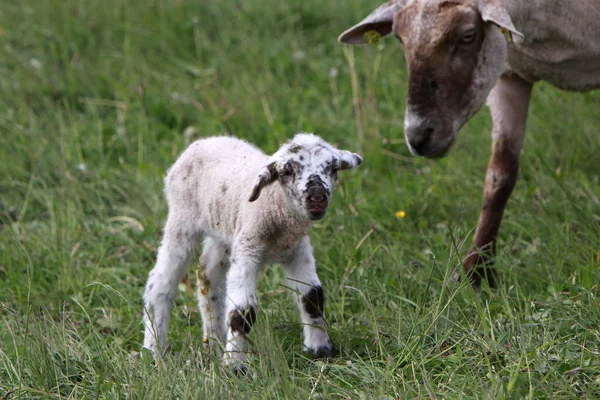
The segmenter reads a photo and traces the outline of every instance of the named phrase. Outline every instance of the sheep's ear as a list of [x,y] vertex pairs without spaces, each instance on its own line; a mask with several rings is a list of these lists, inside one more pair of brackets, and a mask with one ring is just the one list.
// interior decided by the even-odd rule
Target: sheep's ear
[[493,23],[499,27],[503,31],[508,31],[515,43],[521,43],[524,39],[524,35],[517,30],[504,6],[504,2],[500,0],[480,0],[479,6],[483,21]]
[[350,169],[356,167],[361,164],[363,160],[361,156],[357,154],[343,150],[339,150],[340,154],[338,162],[339,170],[343,170]]
[[338,38],[339,42],[354,45],[369,43],[377,41],[380,37],[384,37],[392,33],[393,21],[394,15],[404,7],[406,0],[392,0],[377,8],[361,21],[341,34]]
[[258,175],[255,181],[251,194],[249,198],[249,202],[253,202],[258,199],[263,188],[277,180],[278,176],[276,168],[276,163],[277,162],[273,161],[263,168]]

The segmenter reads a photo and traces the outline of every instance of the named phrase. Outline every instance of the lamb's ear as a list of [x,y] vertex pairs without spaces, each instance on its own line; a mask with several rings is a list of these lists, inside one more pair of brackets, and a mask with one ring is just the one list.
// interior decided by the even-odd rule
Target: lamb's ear
[[363,160],[361,156],[357,154],[347,151],[343,150],[339,150],[339,154],[338,165],[339,170],[343,170],[350,169],[356,167],[361,164]]
[[276,168],[276,161],[272,161],[261,170],[256,178],[251,194],[249,198],[249,202],[253,202],[258,199],[263,188],[277,180],[278,176]]
[[480,0],[479,6],[483,21],[496,24],[501,30],[508,31],[515,43],[521,43],[524,39],[524,35],[515,28],[510,16],[504,6],[504,2],[501,0]]
[[[384,37],[392,33],[393,19],[395,14],[404,7],[406,0],[392,0],[377,8],[361,21],[341,34],[337,39],[342,43],[355,45],[368,43],[373,40],[376,40],[380,37]],[[372,38],[368,33],[373,31]]]

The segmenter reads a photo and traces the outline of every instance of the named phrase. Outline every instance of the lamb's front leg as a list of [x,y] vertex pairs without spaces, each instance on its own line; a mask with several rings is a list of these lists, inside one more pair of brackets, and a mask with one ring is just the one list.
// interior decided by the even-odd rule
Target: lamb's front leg
[[314,358],[334,357],[334,348],[327,332],[324,317],[324,292],[316,272],[316,265],[308,237],[303,237],[292,258],[284,267],[289,285],[294,291],[294,297],[297,303],[303,325],[304,343],[304,350],[311,354]]
[[248,249],[233,248],[230,268],[228,272],[226,281],[227,287],[227,342],[225,348],[224,360],[226,365],[245,371],[246,354],[248,350],[248,336],[256,319],[257,302],[256,295],[257,280],[261,265],[255,251]]

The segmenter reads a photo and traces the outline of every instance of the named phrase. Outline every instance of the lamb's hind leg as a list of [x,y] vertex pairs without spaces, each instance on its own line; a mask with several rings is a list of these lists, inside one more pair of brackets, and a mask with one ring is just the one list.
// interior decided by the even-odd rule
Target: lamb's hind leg
[[204,342],[213,346],[224,340],[226,332],[226,323],[224,310],[225,304],[225,278],[227,267],[224,263],[226,249],[221,243],[208,237],[204,242],[203,254],[201,255],[199,268],[197,272],[198,284],[198,300],[200,312],[202,316],[204,333]]
[[180,225],[170,217],[165,227],[163,240],[158,250],[156,266],[150,271],[143,298],[144,302],[143,321],[145,326],[144,347],[152,351],[155,358],[159,358],[165,350],[171,308],[177,292],[177,286],[189,266],[197,241],[196,235],[182,229]]
[[494,270],[490,266],[494,262],[496,240],[506,204],[513,190],[517,180],[520,154],[523,144],[528,108],[532,86],[515,75],[502,75],[499,79],[488,98],[488,104],[491,112],[493,123],[493,134],[492,154],[486,174],[483,205],[471,248],[464,262],[464,269],[474,286],[478,286],[483,279],[487,279],[490,285],[494,286],[496,278]]

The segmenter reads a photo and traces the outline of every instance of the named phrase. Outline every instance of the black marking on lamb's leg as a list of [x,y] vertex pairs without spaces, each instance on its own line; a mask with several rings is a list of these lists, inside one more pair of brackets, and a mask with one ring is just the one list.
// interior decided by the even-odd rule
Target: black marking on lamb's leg
[[234,310],[229,313],[230,326],[232,331],[242,335],[246,335],[250,333],[252,326],[256,319],[256,312],[254,306],[249,306],[244,310],[238,309]]
[[324,306],[324,292],[321,286],[313,286],[307,293],[302,296],[301,300],[305,310],[310,316],[312,318],[320,318],[323,316]]

